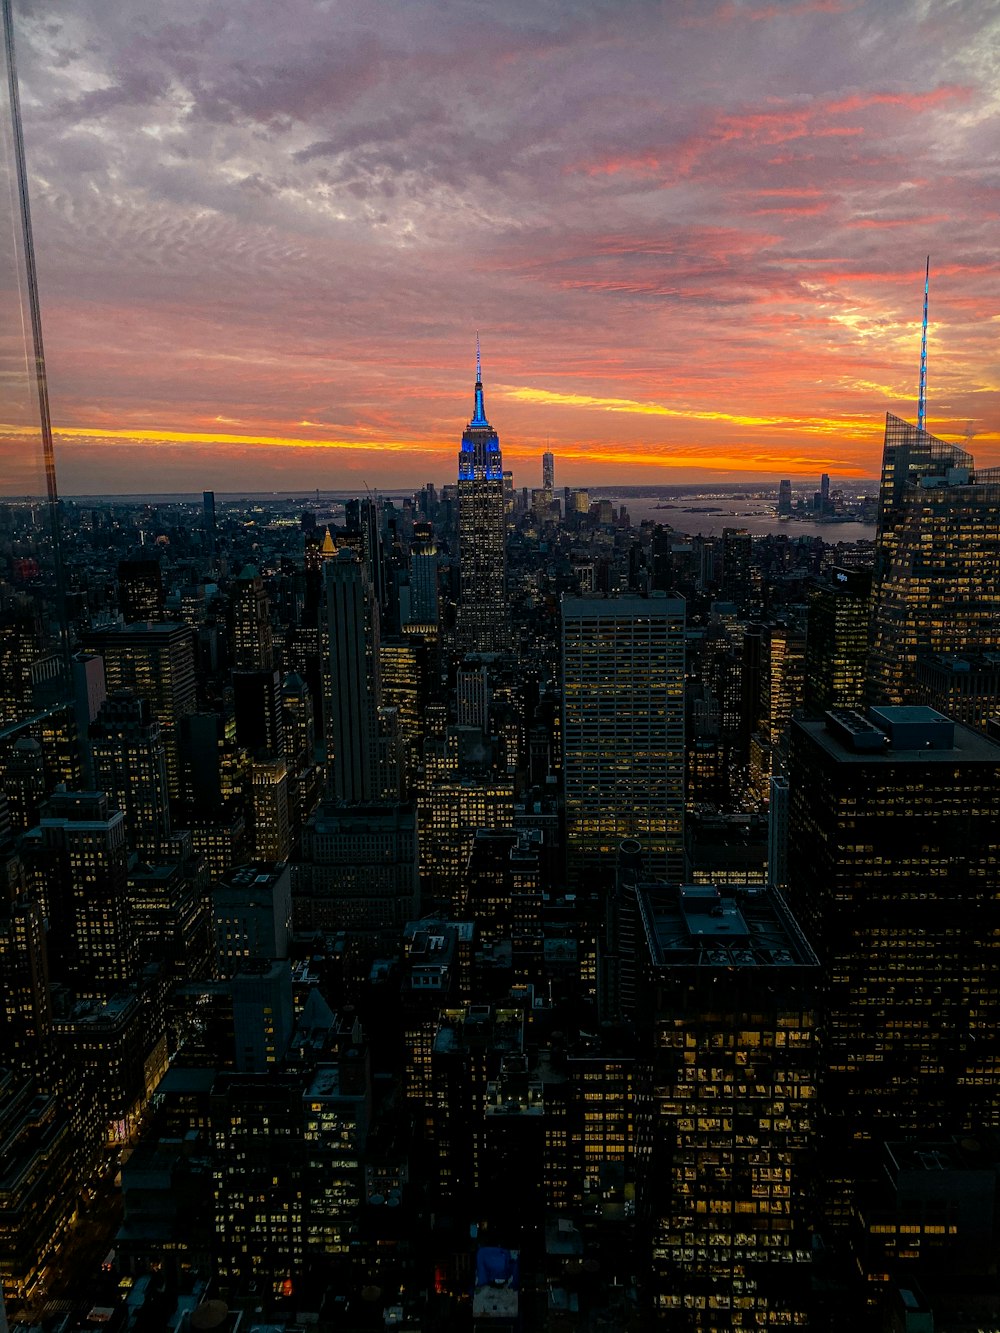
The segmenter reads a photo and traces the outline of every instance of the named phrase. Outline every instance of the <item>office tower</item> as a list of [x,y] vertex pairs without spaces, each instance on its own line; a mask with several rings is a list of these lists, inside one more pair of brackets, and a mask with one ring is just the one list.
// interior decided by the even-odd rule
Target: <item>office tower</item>
[[478,940],[491,945],[524,933],[541,933],[542,897],[539,840],[524,830],[483,828],[476,831],[463,880],[463,916],[475,924]]
[[856,708],[863,705],[867,664],[871,587],[871,574],[869,570],[835,567],[829,570],[823,582],[809,593],[804,672],[803,705],[810,714],[821,715],[831,708]]
[[685,609],[683,601],[660,597],[562,600],[563,687],[564,691],[562,737],[566,810],[567,874],[570,887],[593,887],[610,882],[620,842],[631,837],[641,843],[649,876],[679,880],[683,865],[684,754],[684,643]]
[[178,747],[178,729],[182,718],[196,709],[196,691],[193,636],[189,626],[169,623],[157,624],[138,623],[124,628],[92,631],[86,635],[86,647],[103,657],[108,693],[126,690],[149,701],[154,717],[159,724],[166,753],[169,788],[171,799],[180,798],[180,767]]
[[960,654],[918,656],[915,667],[914,702],[934,709],[968,726],[993,734],[989,729],[990,720],[1000,713],[1000,651],[964,651]]
[[19,605],[0,614],[0,724],[4,727],[24,721],[37,711],[33,665],[45,656],[42,640],[43,631],[36,612],[27,605]]
[[293,862],[292,875],[296,931],[314,930],[398,929],[419,913],[419,889],[416,817],[412,805],[393,803],[340,803],[323,801],[303,827],[301,858]]
[[770,889],[784,890],[787,882],[789,804],[790,800],[788,778],[777,775],[770,778],[768,813],[767,883]]
[[412,547],[409,560],[410,578],[410,592],[409,613],[403,623],[424,626],[437,626],[440,618],[439,605],[438,576],[439,559],[436,545],[431,536]]
[[33,828],[37,823],[48,786],[41,744],[31,736],[22,736],[12,743],[8,741],[3,761],[3,792],[6,798],[7,816],[12,832],[19,834]]
[[359,1041],[341,1051],[338,1058],[319,1064],[303,1093],[304,1135],[307,1151],[308,1195],[304,1241],[306,1257],[328,1264],[346,1263],[355,1243],[359,1217],[365,1198],[365,1156],[372,1116],[371,1070],[367,1044]]
[[690,814],[685,823],[686,877],[689,883],[700,884],[710,883],[733,889],[737,887],[757,888],[767,883],[768,832],[767,819],[759,814],[696,812]]
[[424,713],[429,693],[433,654],[422,636],[408,634],[398,637],[381,639],[379,650],[380,680],[383,706],[394,709],[399,740],[405,793],[408,789],[417,763],[424,732]]
[[276,1069],[281,1064],[291,1039],[294,1022],[291,965],[286,959],[249,958],[232,977],[233,1017],[236,1069],[242,1073],[261,1073]]
[[233,704],[236,743],[253,757],[274,757],[283,753],[285,743],[281,675],[274,667],[257,670],[237,671],[232,672]]
[[312,811],[321,795],[321,771],[316,763],[315,742],[315,719],[313,698],[308,686],[299,673],[291,672],[282,681],[282,706],[284,741],[284,753],[289,775],[289,800],[292,828],[297,828]]
[[1000,745],[923,707],[888,707],[870,710],[869,718],[847,710],[829,712],[826,721],[793,721],[789,769],[788,895],[793,908],[821,957],[826,997],[824,1099],[827,1179],[825,1207],[831,1222],[847,1223],[853,1187],[875,1166],[867,1150],[885,1138],[977,1132],[1000,1124],[995,1088],[1000,1059],[1000,1003],[995,982],[1000,934],[1000,913],[993,885],[1000,844]]
[[54,1039],[63,1052],[75,1088],[83,1091],[83,1113],[78,1118],[83,1162],[95,1163],[109,1144],[124,1145],[134,1139],[157,1084],[168,1066],[163,1012],[150,997],[134,990],[121,990],[107,998],[91,997],[87,1003],[76,1002],[68,1012],[55,1018],[53,1025]]
[[253,864],[239,867],[213,886],[211,894],[214,923],[217,976],[232,977],[247,960],[287,959],[292,925],[291,871],[284,865]]
[[[130,865],[128,877],[129,910],[140,959],[147,965],[156,964],[169,982],[181,985],[203,979],[211,974],[210,910],[200,867],[192,854],[185,860],[177,858],[150,866],[138,861]],[[186,832],[182,837],[187,843],[191,835]],[[192,838],[189,844],[191,852],[195,851]]]
[[360,554],[367,573],[368,582],[382,618],[388,611],[388,586],[389,576],[383,534],[385,515],[382,501],[376,497],[368,496],[358,502],[358,525],[360,533]]
[[203,496],[203,507],[202,524],[205,536],[206,548],[209,555],[214,556],[217,550],[216,502],[214,491],[204,491]]
[[274,669],[274,654],[269,601],[263,578],[256,567],[248,564],[233,583],[231,592],[232,646],[232,666],[235,671],[257,672]]
[[378,732],[379,677],[378,670],[379,623],[374,596],[364,567],[350,551],[342,550],[337,557],[326,562],[324,568],[328,649],[325,661],[325,706],[329,795],[339,800],[365,802],[377,799],[379,793]]
[[182,771],[182,825],[190,831],[195,850],[205,858],[207,868],[213,877],[225,875],[235,865],[241,864],[248,856],[247,833],[244,811],[244,792],[249,763],[247,751],[237,743],[235,717],[212,713],[196,713],[183,717],[179,731],[179,742]]
[[297,673],[291,672],[283,678],[281,691],[284,732],[284,749],[290,768],[298,772],[315,763],[315,717],[312,695],[305,681]]
[[733,603],[742,611],[748,606],[752,593],[752,536],[747,530],[726,527],[723,531],[722,554],[722,576],[721,589],[723,599]]
[[70,667],[74,698],[76,729],[80,739],[83,783],[87,788],[94,785],[92,760],[89,741],[89,730],[92,723],[96,721],[98,711],[107,694],[103,660],[98,654],[78,652],[71,659]]
[[455,776],[418,781],[416,785],[416,804],[422,887],[431,898],[450,904],[455,911],[460,910],[464,895],[464,877],[477,829],[510,829],[513,818],[513,783],[506,778],[487,776]]
[[761,716],[762,729],[768,743],[775,748],[783,744],[790,719],[802,707],[805,637],[799,625],[793,622],[777,622],[766,627],[766,661]]
[[457,675],[457,703],[458,725],[476,727],[486,734],[489,730],[489,715],[491,696],[488,670],[485,664],[477,664],[474,659],[459,667]]
[[162,743],[159,724],[154,717],[149,701],[126,692],[116,692],[105,700],[89,733],[96,788],[108,794],[110,804],[125,813],[128,844],[131,850],[139,850],[146,856],[156,856],[170,836],[170,813],[165,749]]
[[285,862],[291,854],[292,846],[288,772],[285,760],[281,755],[272,757],[258,757],[251,760],[249,771],[249,787],[251,823],[250,832],[251,853],[254,859],[263,862]]
[[897,705],[914,697],[917,657],[1000,648],[1000,469],[977,469],[971,455],[887,414],[874,579],[870,669],[872,699]]
[[346,549],[325,563],[327,650],[325,657],[324,704],[327,746],[327,797],[307,822],[302,833],[302,856],[292,869],[297,928],[362,929],[398,927],[415,914],[418,896],[415,814],[412,809],[383,794],[400,790],[396,758],[394,710],[383,710],[385,738],[380,727],[379,618],[367,571],[354,553]]
[[506,526],[502,461],[498,435],[486,418],[477,343],[477,372],[473,416],[463,434],[458,462],[458,521],[460,585],[457,630],[459,646],[465,651],[501,652],[509,648],[506,579]]
[[0,1193],[0,1318],[4,1298],[12,1302],[28,1302],[38,1297],[39,1289],[73,1217],[76,1204],[73,1133],[65,1100],[56,1094],[40,1094],[34,1081],[15,1070],[1,1069],[0,1074],[0,1142],[3,1146],[4,1188]]
[[791,480],[780,480],[779,487],[777,505],[777,512],[779,516],[787,516],[791,514],[792,510],[792,491]]
[[249,1290],[271,1299],[286,1293],[291,1295],[301,1282],[304,1246],[304,1197],[308,1184],[302,1137],[302,1077],[297,1073],[261,1075],[223,1074],[216,1078],[211,1097],[210,1128],[214,1164],[215,1266],[220,1294],[230,1300]]
[[441,1011],[431,1053],[431,1085],[432,1107],[427,1108],[432,1122],[433,1181],[438,1204],[456,1212],[463,1221],[490,1213],[490,1202],[482,1188],[485,1118],[489,1084],[498,1077],[504,1058],[523,1058],[525,1043],[525,1005],[523,996],[493,1005],[463,1004]]
[[637,891],[645,968],[641,1021],[654,1042],[649,1156],[641,1204],[651,1222],[650,1293],[655,1315],[696,1330],[807,1325],[811,1281],[811,1177],[818,1092],[817,1005],[820,972],[816,957],[781,897],[770,892],[731,896],[712,886],[642,886]]
[[19,892],[0,894],[0,1065],[24,1073],[32,1072],[47,1086],[52,1076],[50,1043],[52,1018],[44,918],[39,903],[19,885]]
[[86,997],[106,997],[132,985],[138,973],[138,960],[128,906],[127,880],[128,854],[125,815],[110,808],[108,798],[101,792],[56,792],[44,808],[37,839],[28,853],[41,889],[49,923],[48,946],[51,979]]
[[550,452],[545,452],[542,456],[542,488],[551,492],[554,488],[554,455]]
[[125,623],[156,622],[163,619],[164,592],[159,558],[137,554],[119,562],[117,572],[119,606]]

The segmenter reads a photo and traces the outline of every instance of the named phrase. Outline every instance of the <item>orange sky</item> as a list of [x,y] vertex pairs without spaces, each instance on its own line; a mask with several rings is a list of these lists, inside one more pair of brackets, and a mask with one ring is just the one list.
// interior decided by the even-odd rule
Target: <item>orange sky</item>
[[[389,0],[376,13],[361,0],[295,0],[283,7],[177,0],[168,17],[150,0],[114,8],[83,0],[66,14],[23,12],[17,38],[61,490],[65,493],[416,486],[453,480],[459,436],[471,411],[475,331],[481,332],[487,409],[518,485],[539,484],[541,451],[556,453],[558,484],[690,482],[706,477],[875,476],[885,410],[915,418],[924,257],[931,253],[928,427],[948,438],[970,435],[980,463],[1000,463],[1000,280],[997,273],[1000,16],[973,0],[940,7],[845,0],[657,4],[649,0],[510,0],[505,6]],[[4,489],[22,490],[20,469],[8,464]]]

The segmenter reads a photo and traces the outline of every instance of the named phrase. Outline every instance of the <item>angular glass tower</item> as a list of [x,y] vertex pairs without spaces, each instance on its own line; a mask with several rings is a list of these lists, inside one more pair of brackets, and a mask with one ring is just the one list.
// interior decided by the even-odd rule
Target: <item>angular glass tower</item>
[[973,648],[995,650],[1000,648],[1000,469],[977,469],[971,454],[891,415],[887,415],[881,482],[869,672],[873,701],[900,704],[915,697],[917,657],[929,654],[954,653]]
[[460,571],[460,593],[457,628],[459,649],[468,652],[501,652],[508,646],[508,620],[506,582],[506,533],[503,468],[498,434],[486,419],[479,353],[477,341],[477,374],[473,415],[463,435],[458,460],[458,516]]

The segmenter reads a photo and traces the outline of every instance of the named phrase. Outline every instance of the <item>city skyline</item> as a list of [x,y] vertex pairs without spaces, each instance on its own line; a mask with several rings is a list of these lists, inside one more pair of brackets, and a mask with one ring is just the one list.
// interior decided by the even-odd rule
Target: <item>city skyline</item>
[[931,253],[928,430],[959,441],[969,429],[985,466],[998,458],[998,395],[992,339],[999,293],[992,258],[996,13],[970,3],[938,11],[817,1],[654,10],[644,4],[453,9],[437,2],[379,12],[378,24],[357,5],[296,5],[290,16],[174,8],[169,25],[137,6],[112,15],[86,4],[63,16],[19,6],[19,62],[58,463],[65,493],[112,492],[127,463],[132,491],[227,490],[235,470],[251,489],[411,486],[448,473],[477,331],[508,466],[530,483],[542,452],[557,454],[562,484],[647,484],[830,473],[843,478],[875,475],[885,409],[915,419],[924,259]]

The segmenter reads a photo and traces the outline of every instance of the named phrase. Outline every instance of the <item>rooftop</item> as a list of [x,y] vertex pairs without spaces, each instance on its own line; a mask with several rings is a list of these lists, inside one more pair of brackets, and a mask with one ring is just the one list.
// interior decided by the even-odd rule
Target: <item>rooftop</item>
[[810,968],[818,965],[814,953],[780,895],[772,891],[726,893],[714,886],[687,885],[675,888],[651,884],[638,887],[638,901],[653,964],[658,968],[694,967],[705,968]]
[[803,732],[836,761],[845,763],[897,765],[902,763],[952,765],[958,762],[1000,765],[1000,745],[986,736],[925,707],[905,706],[872,709],[869,716],[850,710],[833,710],[821,721],[793,719],[793,732]]

